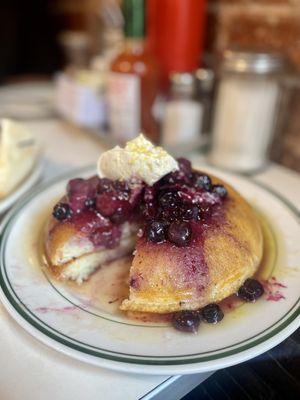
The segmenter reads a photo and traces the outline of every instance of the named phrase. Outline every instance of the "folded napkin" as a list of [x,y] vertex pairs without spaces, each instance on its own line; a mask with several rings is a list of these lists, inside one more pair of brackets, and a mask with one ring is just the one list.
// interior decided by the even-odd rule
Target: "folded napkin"
[[0,198],[5,197],[15,189],[29,174],[33,168],[37,160],[40,151],[40,147],[36,138],[32,135],[28,129],[21,124],[8,119],[2,119],[0,122]]

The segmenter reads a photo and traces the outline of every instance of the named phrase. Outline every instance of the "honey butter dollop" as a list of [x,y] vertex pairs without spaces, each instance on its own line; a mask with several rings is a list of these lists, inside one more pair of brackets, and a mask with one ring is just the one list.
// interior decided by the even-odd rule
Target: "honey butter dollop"
[[138,137],[126,143],[124,148],[117,146],[112,149],[105,152],[100,156],[98,163],[98,173],[100,177],[105,177],[114,180],[128,180],[134,178],[141,180],[150,185],[152,185],[167,174],[178,169],[178,162],[162,148],[158,146],[155,146],[141,134]]

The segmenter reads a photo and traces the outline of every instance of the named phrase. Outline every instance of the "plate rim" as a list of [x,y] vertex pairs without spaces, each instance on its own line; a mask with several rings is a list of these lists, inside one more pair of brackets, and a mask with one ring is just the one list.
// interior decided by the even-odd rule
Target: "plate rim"
[[[288,330],[288,334],[297,329],[300,309],[299,304],[299,298],[284,316],[277,321],[270,327],[250,338],[243,340],[247,343],[239,347],[235,344],[227,347],[235,349],[222,352],[223,348],[209,353],[219,352],[210,356],[206,356],[199,358],[199,354],[177,356],[151,356],[129,355],[132,358],[121,357],[119,352],[114,352],[107,350],[101,350],[100,354],[93,351],[89,351],[62,339],[58,337],[50,331],[44,328],[45,322],[40,325],[29,316],[26,312],[32,312],[20,302],[14,300],[5,281],[3,274],[3,269],[5,272],[4,252],[6,245],[6,240],[9,235],[11,223],[19,214],[23,206],[25,206],[38,194],[52,186],[78,173],[84,173],[90,171],[95,170],[94,166],[88,166],[71,170],[59,176],[53,178],[39,185],[30,193],[23,197],[7,215],[4,219],[0,227],[1,239],[0,249],[1,253],[1,260],[0,280],[1,292],[0,296],[2,301],[8,310],[20,324],[34,336],[38,339],[49,345],[49,339],[57,344],[62,345],[63,349],[53,345],[56,349],[65,353],[74,352],[79,353],[83,356],[87,356],[115,363],[140,367],[154,367],[157,375],[157,367],[169,369],[173,367],[181,367],[194,365],[213,362],[219,360],[225,360],[229,357],[236,357],[246,351],[253,350],[259,345],[268,344],[271,340],[270,347],[272,347],[277,338],[277,343],[284,339],[287,335],[279,335],[284,331]],[[299,213],[295,206],[288,200],[260,182],[258,182],[251,178],[235,175],[238,178],[245,179],[251,183],[270,193],[292,212],[293,216],[299,219]],[[68,354],[85,362],[80,355]],[[128,370],[120,367],[115,369]],[[115,353],[120,356],[111,355],[111,353]],[[172,357],[176,360],[169,361]],[[100,365],[95,360],[94,364]],[[45,336],[42,341],[41,335]],[[33,333],[32,330],[39,331]],[[198,369],[205,370],[205,368]]]

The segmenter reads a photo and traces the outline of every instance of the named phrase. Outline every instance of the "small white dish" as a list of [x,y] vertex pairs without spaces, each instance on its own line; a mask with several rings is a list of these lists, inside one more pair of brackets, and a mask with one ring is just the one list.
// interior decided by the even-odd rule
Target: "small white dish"
[[15,204],[18,199],[20,198],[36,184],[40,177],[43,169],[42,160],[38,159],[33,168],[23,181],[8,195],[0,200],[0,215],[2,214]]
[[[290,203],[251,180],[225,173],[218,174],[243,194],[271,222],[274,250],[273,265],[266,278],[276,277],[274,291],[279,301],[268,301],[266,296],[253,304],[245,304],[231,312],[217,325],[201,324],[197,335],[180,333],[170,326],[153,323],[149,325],[129,319],[118,311],[117,300],[108,297],[103,288],[108,287],[114,274],[120,277],[120,264],[116,263],[104,268],[92,278],[92,283],[86,283],[79,289],[74,285],[59,282],[52,278],[42,266],[41,245],[44,225],[56,201],[63,195],[67,181],[76,176],[89,176],[96,172],[92,169],[83,169],[67,175],[61,179],[43,184],[20,202],[6,217],[2,225],[2,238],[0,248],[0,298],[10,314],[24,329],[45,344],[69,356],[94,365],[121,371],[144,374],[187,374],[215,370],[236,364],[261,354],[282,341],[299,327],[300,263],[299,243],[300,229],[297,212]],[[102,282],[99,286],[93,284],[98,279]]]

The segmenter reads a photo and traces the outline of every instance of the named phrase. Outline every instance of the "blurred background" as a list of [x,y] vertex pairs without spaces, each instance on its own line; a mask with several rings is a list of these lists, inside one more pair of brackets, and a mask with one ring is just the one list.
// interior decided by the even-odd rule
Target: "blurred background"
[[0,0],[0,29],[1,58],[0,67],[0,116],[24,120],[59,118],[92,134],[109,144],[126,142],[142,131],[154,142],[162,144],[175,155],[199,152],[207,157],[208,162],[223,168],[243,173],[251,173],[264,167],[271,159],[300,172],[300,0],[65,0]]

